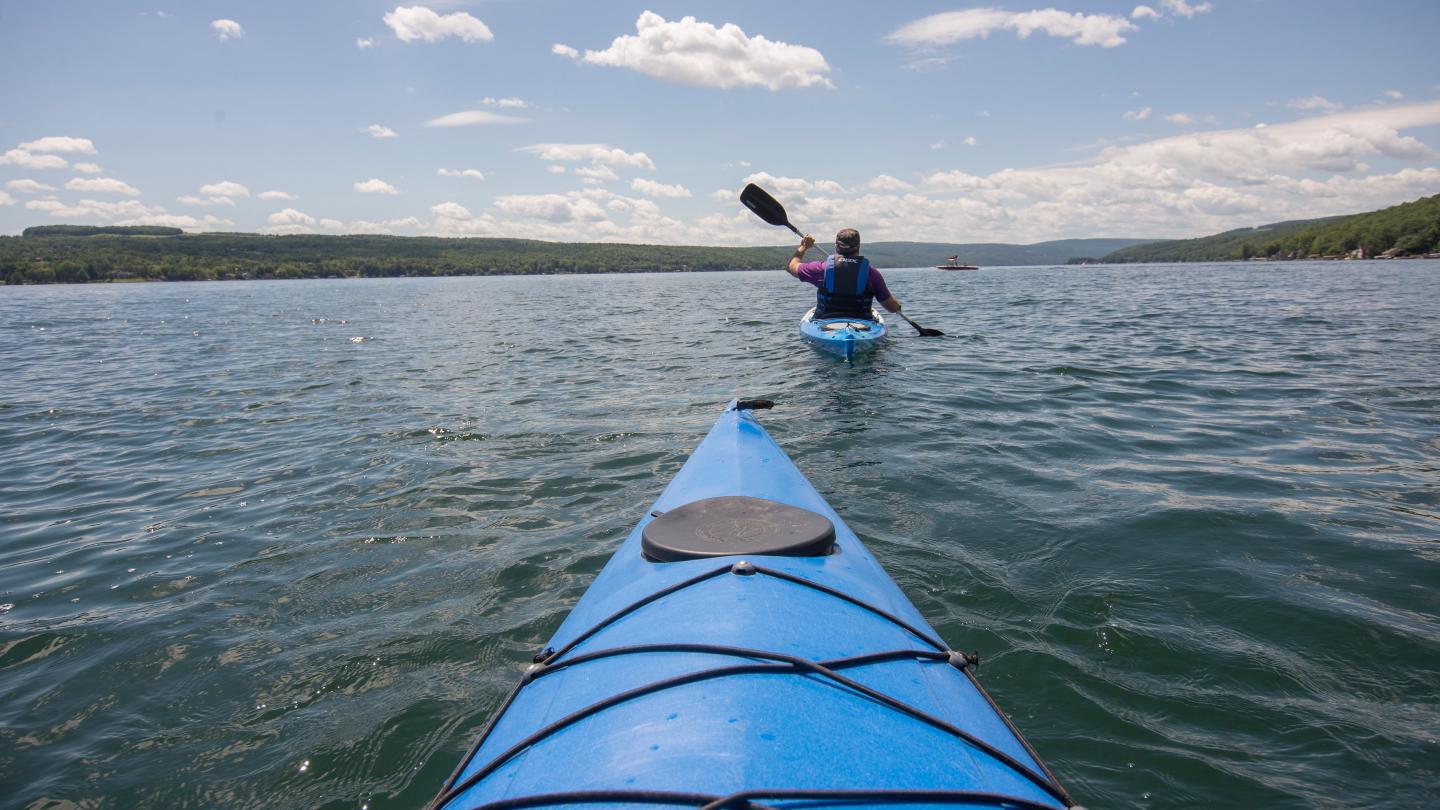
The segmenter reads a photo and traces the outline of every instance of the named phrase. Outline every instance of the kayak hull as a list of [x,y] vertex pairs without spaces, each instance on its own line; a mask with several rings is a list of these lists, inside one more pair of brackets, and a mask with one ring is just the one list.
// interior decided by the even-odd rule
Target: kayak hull
[[[771,807],[788,796],[833,796],[848,790],[867,806],[886,806],[906,790],[946,797],[929,803],[910,793],[904,807],[995,807],[995,801],[963,797],[1006,796],[1014,807],[1069,807],[1069,798],[975,680],[972,661],[946,647],[866,548],[757,422],[745,404],[733,402],[603,569],[465,758],[433,807],[558,806],[569,804],[698,806],[742,792]],[[644,555],[645,528],[674,510],[709,498],[761,498],[814,513],[833,523],[833,550],[819,556],[730,555],[658,563]],[[748,531],[741,521],[722,527],[729,535]]]
[[822,350],[850,361],[860,354],[872,350],[881,344],[888,332],[885,320],[878,310],[872,310],[872,319],[815,319],[813,307],[801,319],[799,328],[802,336],[806,341]]

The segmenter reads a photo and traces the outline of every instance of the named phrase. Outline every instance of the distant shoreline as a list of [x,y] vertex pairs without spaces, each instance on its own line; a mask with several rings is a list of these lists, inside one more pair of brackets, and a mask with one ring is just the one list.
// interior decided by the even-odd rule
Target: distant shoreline
[[[345,275],[323,276],[231,276],[211,278],[181,278],[124,276],[78,281],[6,281],[0,278],[0,287],[122,284],[329,280],[369,280],[393,278],[531,277],[538,276],[681,274],[732,272],[773,272],[783,269],[779,267],[661,270],[646,268],[598,271],[463,273],[372,276]],[[981,268],[979,272],[1008,269],[1071,268],[1094,267],[1141,267],[1174,266],[1324,263],[1378,264],[1419,260],[1440,261],[1440,255],[1360,259],[1271,259],[1126,262],[1102,262],[1034,265],[1001,265]],[[927,271],[944,272],[931,266],[883,268],[888,271]]]
[[[794,248],[790,245],[758,247],[718,247],[593,243],[565,243],[481,237],[457,238],[368,235],[273,235],[222,233],[186,234],[149,227],[139,232],[122,227],[41,226],[19,237],[0,237],[0,283],[81,283],[136,279],[182,281],[194,280],[584,274],[651,272],[691,272],[783,269]],[[877,267],[929,267],[951,254],[962,253],[972,262],[983,266],[1058,265],[1075,256],[1149,243],[1138,239],[1082,239],[1022,245],[988,244],[962,245],[904,242],[870,242],[861,248]]]

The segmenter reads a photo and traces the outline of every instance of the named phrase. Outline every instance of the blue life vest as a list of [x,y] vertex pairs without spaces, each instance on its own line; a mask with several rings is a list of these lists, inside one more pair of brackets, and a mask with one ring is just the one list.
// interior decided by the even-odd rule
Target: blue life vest
[[873,295],[869,289],[870,262],[866,258],[859,256],[844,256],[830,255],[826,261],[823,281],[817,288],[817,301],[814,319],[860,318],[868,320],[872,318]]

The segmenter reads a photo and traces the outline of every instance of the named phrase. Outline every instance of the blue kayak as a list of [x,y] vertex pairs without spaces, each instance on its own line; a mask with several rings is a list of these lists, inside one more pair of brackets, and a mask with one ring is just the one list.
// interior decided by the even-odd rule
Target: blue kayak
[[848,361],[852,361],[857,353],[874,348],[880,344],[887,332],[885,321],[878,310],[872,310],[872,319],[814,319],[814,308],[805,313],[800,322],[800,334],[810,343],[828,352],[836,354]]
[[796,808],[803,807],[1063,808],[1074,803],[975,679],[976,658],[946,646],[858,539],[753,417],[771,402],[733,402],[617,551],[501,706],[431,806],[435,808],[608,807]]

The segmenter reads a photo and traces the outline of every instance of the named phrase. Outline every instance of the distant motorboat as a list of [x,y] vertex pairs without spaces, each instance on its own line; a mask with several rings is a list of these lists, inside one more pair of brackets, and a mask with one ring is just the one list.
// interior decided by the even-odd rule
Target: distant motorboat
[[958,255],[948,258],[944,264],[936,266],[936,269],[945,270],[979,270],[978,266],[967,264],[960,262]]

